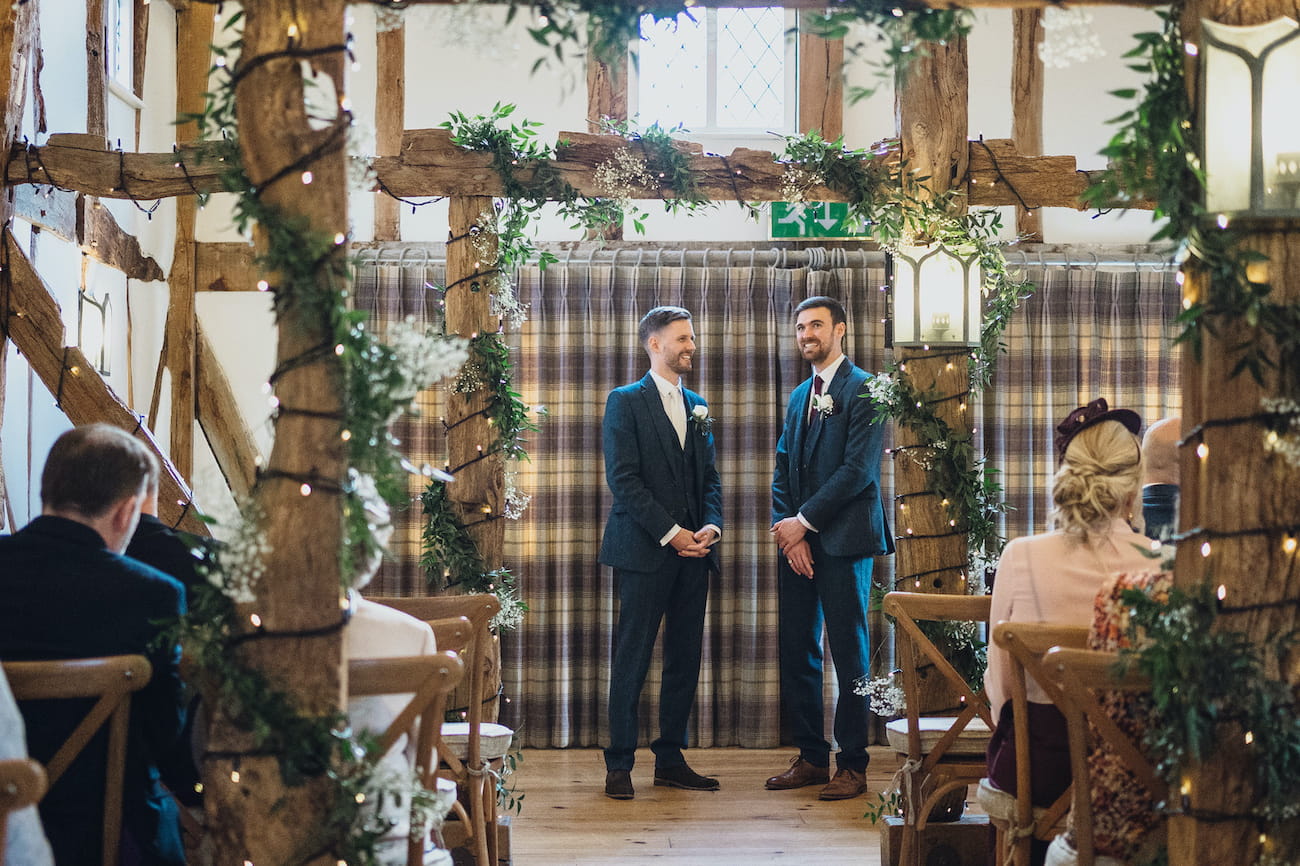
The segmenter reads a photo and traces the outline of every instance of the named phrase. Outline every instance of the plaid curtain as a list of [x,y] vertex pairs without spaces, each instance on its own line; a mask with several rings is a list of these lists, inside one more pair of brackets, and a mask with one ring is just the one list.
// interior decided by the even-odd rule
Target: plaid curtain
[[[542,272],[527,268],[518,275],[519,291],[531,319],[510,338],[518,392],[548,413],[529,443],[530,461],[520,465],[516,485],[533,498],[522,519],[507,527],[506,558],[531,609],[520,630],[502,636],[506,720],[529,747],[602,746],[616,604],[611,570],[595,562],[610,497],[604,479],[600,425],[606,393],[645,374],[648,361],[634,334],[641,314],[656,304],[677,304],[692,310],[699,351],[687,383],[711,404],[724,499],[723,573],[711,584],[692,745],[772,747],[781,743],[777,657],[776,561],[768,533],[774,449],[789,392],[809,373],[794,348],[793,307],[805,297],[826,293],[844,301],[849,318],[849,357],[870,372],[887,364],[883,256],[823,251],[758,264],[747,252],[715,251],[686,255],[618,251],[567,256]],[[1012,323],[994,383],[985,397],[981,435],[1015,509],[1003,521],[1008,538],[1043,529],[1049,509],[1052,426],[1071,408],[1098,394],[1153,419],[1177,411],[1177,372],[1169,338],[1179,298],[1169,273],[1046,268],[1027,274],[1040,288]],[[435,324],[442,316],[436,294],[428,288],[443,281],[441,262],[382,266],[363,261],[356,286],[357,304],[382,323],[410,316]],[[398,519],[393,558],[374,580],[376,593],[407,595],[428,593],[419,565],[419,503]],[[421,396],[421,416],[396,431],[414,462],[444,462],[437,393]],[[643,694],[642,739],[654,737],[659,675],[653,666]],[[886,672],[892,663],[884,617],[872,619],[873,671]],[[876,585],[887,590],[893,586],[893,558],[876,560]],[[893,490],[892,461],[884,460],[882,487]],[[827,719],[836,694],[829,671],[826,680]]]
[[983,398],[983,445],[990,466],[997,468],[1010,509],[1003,519],[1003,534],[1009,539],[1050,529],[1051,480],[1056,468],[1053,440],[1056,425],[1071,410],[1101,396],[1113,407],[1136,410],[1145,424],[1180,413],[1180,351],[1173,346],[1181,298],[1172,269],[1134,265],[1125,269],[1089,267],[1028,268],[1025,276],[1038,288],[1011,322],[1003,338],[1007,351],[999,357],[993,383]]

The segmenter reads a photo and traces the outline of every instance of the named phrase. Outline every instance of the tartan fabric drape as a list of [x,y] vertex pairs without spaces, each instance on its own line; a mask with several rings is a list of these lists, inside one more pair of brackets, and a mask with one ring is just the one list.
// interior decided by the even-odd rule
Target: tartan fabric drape
[[[522,519],[507,526],[506,558],[531,609],[521,629],[502,637],[507,703],[504,714],[528,747],[603,745],[615,600],[611,572],[595,560],[609,498],[603,475],[600,424],[606,393],[643,375],[648,361],[634,334],[643,311],[657,304],[678,304],[692,310],[697,339],[696,369],[685,382],[711,405],[724,497],[723,573],[711,586],[692,745],[770,747],[780,743],[775,556],[767,534],[774,449],[788,394],[808,373],[794,349],[792,307],[809,294],[829,294],[843,299],[850,317],[848,355],[873,373],[885,367],[883,258],[871,257],[866,267],[773,267],[735,262],[723,252],[707,258],[709,267],[648,264],[638,255],[553,264],[544,272],[524,269],[517,282],[531,319],[510,339],[518,390],[528,402],[548,408],[540,430],[529,442],[530,461],[519,466],[518,486],[533,497]],[[1028,272],[1040,288],[1013,321],[992,389],[985,395],[980,436],[1016,510],[1004,517],[1004,533],[1011,537],[1045,529],[1050,500],[1052,426],[1069,409],[1099,394],[1150,419],[1177,412],[1177,367],[1170,339],[1179,297],[1169,273],[1145,268],[1141,273],[1049,268]],[[434,323],[441,315],[436,295],[425,288],[442,280],[441,265],[397,267],[363,264],[356,287],[357,305],[388,321],[409,315]],[[419,504],[398,520],[393,560],[374,579],[375,593],[425,594],[425,579],[419,568]],[[444,462],[437,394],[422,397],[423,416],[397,432],[414,461]],[[657,714],[658,671],[653,668],[642,699],[642,734],[648,743]],[[892,589],[893,557],[877,559],[877,585]],[[872,620],[873,646],[886,642],[883,618]],[[885,493],[893,493],[892,464],[887,458],[881,472]],[[873,669],[888,671],[888,649],[877,652]],[[834,678],[827,675],[826,699],[833,701]],[[413,478],[413,497],[423,487]]]

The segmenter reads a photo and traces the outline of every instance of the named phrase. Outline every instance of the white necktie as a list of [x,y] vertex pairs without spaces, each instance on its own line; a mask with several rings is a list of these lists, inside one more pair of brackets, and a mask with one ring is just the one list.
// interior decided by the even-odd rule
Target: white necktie
[[684,398],[680,388],[663,393],[665,409],[677,435],[680,446],[684,449],[686,433],[686,416]]

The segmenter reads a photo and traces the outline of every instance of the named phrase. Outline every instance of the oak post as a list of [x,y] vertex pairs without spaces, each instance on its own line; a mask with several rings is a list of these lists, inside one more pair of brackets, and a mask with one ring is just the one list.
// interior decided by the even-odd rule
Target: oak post
[[[405,47],[406,31],[404,24],[390,30],[383,30],[377,33],[377,72],[375,122],[377,155],[391,156],[399,154],[404,123],[405,77]],[[375,195],[374,236],[375,241],[399,241],[401,237],[401,203],[381,190]]]
[[[275,639],[251,640],[243,645],[242,661],[261,673],[305,715],[330,715],[340,707],[347,687],[340,627],[342,588],[339,559],[342,502],[338,492],[346,478],[347,459],[339,425],[343,410],[341,361],[333,353],[316,351],[335,339],[326,312],[344,286],[327,276],[328,261],[317,264],[318,281],[296,281],[290,294],[279,297],[276,395],[281,407],[274,445],[257,493],[270,552],[249,613],[257,612],[265,632],[280,633]],[[343,49],[345,34],[343,0],[317,0],[309,5],[287,0],[259,0],[245,4],[243,64],[249,64],[236,89],[239,138],[244,169],[264,205],[326,237],[345,237],[348,232],[345,133],[349,118],[340,111],[329,128],[314,130],[308,120],[300,60],[283,52],[301,51],[319,75],[330,77],[340,98],[344,94]],[[335,864],[337,858],[311,847],[336,793],[335,783],[323,775],[289,787],[274,756],[250,754],[251,736],[216,708],[205,771],[205,808],[221,862]],[[268,273],[265,278],[280,291],[283,275]],[[268,233],[257,231],[257,242],[264,250]],[[330,256],[346,255],[341,242]]]
[[[1012,139],[1019,153],[1029,156],[1042,155],[1043,121],[1044,65],[1038,54],[1038,49],[1042,41],[1042,9],[1017,9],[1012,12],[1013,26],[1012,90],[1013,118]],[[1042,242],[1041,211],[1016,207],[1016,230],[1018,235],[1030,242]]]

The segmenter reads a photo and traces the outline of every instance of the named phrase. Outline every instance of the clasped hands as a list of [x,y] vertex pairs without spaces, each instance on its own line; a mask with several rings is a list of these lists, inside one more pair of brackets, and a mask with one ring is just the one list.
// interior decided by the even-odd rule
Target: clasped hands
[[707,556],[711,547],[718,539],[718,533],[710,527],[705,527],[693,533],[683,528],[678,530],[669,543],[677,552],[680,557],[693,558],[701,558]]
[[813,562],[810,546],[806,539],[807,527],[796,517],[787,517],[772,525],[770,532],[791,569],[796,573],[809,579],[813,578]]

